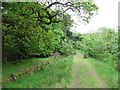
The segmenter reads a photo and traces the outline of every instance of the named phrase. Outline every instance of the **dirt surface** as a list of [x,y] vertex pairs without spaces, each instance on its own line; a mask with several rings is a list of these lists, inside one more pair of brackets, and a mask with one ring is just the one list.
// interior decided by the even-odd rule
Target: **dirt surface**
[[89,62],[85,59],[84,59],[82,54],[78,53],[74,56],[73,65],[73,79],[72,83],[71,88],[108,88],[105,82],[104,81],[97,72],[90,62]]

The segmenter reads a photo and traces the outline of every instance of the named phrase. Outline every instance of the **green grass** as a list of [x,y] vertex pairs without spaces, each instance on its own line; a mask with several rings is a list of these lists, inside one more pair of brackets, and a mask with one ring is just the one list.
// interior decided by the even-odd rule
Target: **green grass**
[[106,64],[106,63],[100,61],[90,58],[89,60],[91,63],[96,69],[99,74],[110,88],[118,88],[118,71],[117,71],[112,67],[111,66]]
[[71,73],[72,65],[72,61],[73,57],[71,56],[67,57],[62,57],[60,58],[50,65],[47,66],[43,69],[35,73],[28,75],[24,75],[22,76],[14,82],[6,84],[4,87],[5,88],[54,88],[58,87],[58,88],[62,87],[64,88],[69,87],[71,79]]
[[83,88],[99,88],[99,84],[97,80],[96,80],[92,74],[90,74],[90,70],[89,69],[86,65],[82,65],[80,69],[80,77],[79,77],[81,81],[80,87]]
[[24,69],[31,66],[36,64],[37,62],[41,62],[49,60],[49,58],[35,58],[27,60],[22,60],[21,64],[20,62],[18,63],[12,64],[14,63],[3,63],[2,66],[2,76],[5,77],[17,72],[22,69]]
[[[98,82],[93,75],[91,71],[91,68],[89,67],[88,66],[85,62],[84,57],[83,59],[83,54],[78,54],[79,55],[75,56],[74,60],[75,59],[80,61],[78,62],[80,67],[79,66],[78,74],[79,72],[79,77],[78,77],[80,81],[79,84],[80,86],[78,87],[83,88],[99,88],[99,83]],[[79,51],[77,52],[79,53]]]

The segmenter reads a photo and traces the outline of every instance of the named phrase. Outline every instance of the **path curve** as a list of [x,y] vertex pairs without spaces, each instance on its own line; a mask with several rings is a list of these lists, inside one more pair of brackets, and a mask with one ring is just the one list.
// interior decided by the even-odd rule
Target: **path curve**
[[[73,76],[73,80],[71,86],[71,88],[94,88],[98,87],[96,88],[108,88],[105,82],[104,81],[99,75],[95,69],[90,62],[88,62],[85,58],[84,60],[83,55],[77,52],[78,53],[74,56],[73,61],[73,71],[72,69]],[[88,77],[89,77],[92,76],[94,80],[97,80],[95,81],[99,84],[96,85],[96,87],[93,86],[95,85],[91,86],[93,85],[89,86],[89,85],[91,82],[92,81],[88,81],[87,78]],[[80,72],[81,68],[85,68],[87,69],[82,71],[82,72],[84,76],[83,78],[81,74],[80,76]]]

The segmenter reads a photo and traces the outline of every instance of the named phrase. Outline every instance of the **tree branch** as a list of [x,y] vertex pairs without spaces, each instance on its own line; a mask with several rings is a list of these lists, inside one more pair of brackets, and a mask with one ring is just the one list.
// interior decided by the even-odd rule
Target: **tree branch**
[[45,8],[45,10],[56,4],[59,4],[64,6],[64,4],[59,2],[55,2],[51,4]]
[[[58,4],[64,6],[64,7],[70,6],[72,4],[72,5],[75,5],[72,2],[68,2],[64,4],[64,3],[61,3],[61,2],[54,2],[54,3],[49,4],[50,5],[45,8],[45,10],[51,7],[51,6]],[[69,4],[71,4],[69,5]]]

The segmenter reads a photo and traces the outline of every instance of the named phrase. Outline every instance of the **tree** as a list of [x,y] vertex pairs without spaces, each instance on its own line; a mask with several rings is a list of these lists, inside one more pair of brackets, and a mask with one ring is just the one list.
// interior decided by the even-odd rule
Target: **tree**
[[88,34],[85,36],[84,37],[82,41],[80,46],[81,50],[83,50],[85,54],[86,54],[91,57],[96,58],[96,59],[104,62],[108,62],[106,63],[109,64],[114,67],[118,70],[118,59],[117,57],[119,53],[118,52],[118,31],[117,33],[114,29],[103,27],[105,28],[101,27],[103,28],[97,29],[101,31],[99,31],[95,33],[92,33]]
[[[3,9],[2,10],[2,22],[3,28],[2,26],[3,40],[3,56],[8,57],[12,57],[13,59],[15,55],[18,58],[24,58],[34,53],[36,53],[40,55],[41,56],[45,56],[49,55],[55,51],[56,49],[60,49],[61,48],[61,44],[60,43],[65,40],[67,33],[72,25],[72,21],[70,15],[66,14],[68,10],[71,10],[77,13],[81,13],[79,9],[84,10],[85,12],[81,14],[78,14],[82,17],[80,18],[86,19],[85,14],[87,15],[89,14],[89,18],[94,14],[90,14],[90,13],[94,13],[91,11],[95,11],[98,9],[96,5],[91,1],[85,1],[87,2],[81,1],[79,2],[75,1],[70,2],[66,1],[67,2],[57,1],[53,1],[55,2],[45,0],[47,1],[43,2],[3,2],[2,5]],[[54,6],[58,9],[53,9],[52,7]],[[69,21],[70,19],[70,23]]]
[[[59,20],[56,21],[56,15],[57,17],[61,16],[64,16],[68,10],[70,10],[80,16],[80,18],[84,21],[89,22],[89,21],[94,14],[95,14],[98,9],[98,8],[93,1],[94,0],[86,0],[88,1],[80,0],[81,1],[77,0],[54,0],[56,1],[52,0],[48,0],[42,1],[44,0],[39,0],[39,2],[35,2],[33,6],[33,3],[29,8],[30,11],[31,9],[32,13],[30,14],[37,14],[36,19],[37,17],[37,21],[40,25],[42,21],[43,22],[48,25],[49,24],[53,23],[51,22],[57,22],[61,21]],[[51,11],[49,10],[53,9],[54,6],[55,11],[56,9],[55,13],[51,13]],[[22,1],[27,1],[25,0],[24,0]],[[46,20],[43,19],[46,18]],[[40,3],[42,4],[39,4]],[[44,7],[41,7],[42,6]]]
[[98,8],[93,1],[94,0],[86,0],[88,1],[80,0],[55,0],[57,1],[51,0],[45,0],[43,3],[43,0],[39,0],[40,2],[41,3],[45,5],[45,7],[46,5],[45,10],[50,9],[52,9],[52,7],[56,7],[54,8],[58,11],[54,14],[49,16],[51,17],[49,18],[54,18],[52,17],[57,16],[64,15],[68,10],[72,10],[71,11],[76,13],[77,14],[81,17],[83,21],[85,21],[89,22],[90,19],[95,13],[98,9]]

